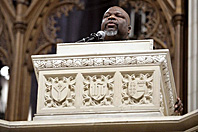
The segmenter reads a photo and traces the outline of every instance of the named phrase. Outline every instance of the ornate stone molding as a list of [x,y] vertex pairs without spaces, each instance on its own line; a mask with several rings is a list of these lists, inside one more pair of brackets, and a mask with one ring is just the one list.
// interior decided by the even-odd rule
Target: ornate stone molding
[[[151,53],[143,54],[145,53],[137,54],[118,55],[104,56],[98,56],[66,57],[60,56],[54,57],[56,58],[52,57],[50,59],[46,59],[45,57],[38,59],[37,59],[33,57],[33,62],[37,76],[38,78],[39,71],[54,70],[74,69],[89,68],[94,68],[123,67],[127,66],[128,67],[155,66],[154,65],[160,66],[161,71],[161,75],[164,81],[163,86],[167,94],[166,97],[169,98],[169,101],[165,103],[169,104],[168,105],[168,109],[163,107],[164,103],[163,99],[165,95],[163,93],[165,92],[161,91],[160,92],[160,108],[164,113],[165,109],[167,110],[170,115],[174,114],[174,106],[175,100],[173,86],[175,84],[171,84],[171,79],[169,78],[173,75],[170,75],[170,70],[171,70],[168,64],[167,51],[166,52],[160,53]],[[148,95],[152,95],[152,88],[148,88],[151,86],[147,86],[147,91],[148,90],[144,99],[142,97],[143,104],[148,104],[152,103],[152,97]],[[90,107],[91,106],[95,104],[102,104],[100,103],[104,101],[99,102],[91,98],[89,94],[83,94],[87,96],[83,96],[84,100],[85,100],[89,97],[90,98],[92,103],[88,103]],[[91,84],[85,83],[83,84],[86,84],[85,89]],[[146,82],[152,84],[152,81],[150,80],[150,82]],[[129,94],[129,98],[131,98]],[[132,99],[131,102],[133,102]],[[85,101],[87,105],[87,102]]]
[[140,65],[144,64],[148,65],[153,64],[160,64],[164,63],[166,55],[153,55],[135,56],[131,55],[129,56],[125,56],[107,57],[92,57],[84,58],[86,57],[80,58],[81,57],[76,58],[72,58],[54,59],[46,60],[48,59],[36,60],[33,61],[36,71],[44,69],[51,69],[51,68],[55,69],[59,69],[73,67],[80,67],[105,66],[115,66],[124,65],[128,66],[133,65]]

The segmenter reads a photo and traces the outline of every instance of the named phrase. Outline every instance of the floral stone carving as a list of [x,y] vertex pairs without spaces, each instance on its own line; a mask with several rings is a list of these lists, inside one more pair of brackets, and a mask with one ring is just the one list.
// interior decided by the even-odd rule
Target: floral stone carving
[[133,105],[142,104],[151,104],[152,102],[153,96],[152,98],[153,90],[153,73],[132,73],[131,75],[127,74],[123,74],[122,87],[122,104],[128,105],[129,104]]
[[58,108],[69,107],[74,106],[75,96],[75,79],[71,76],[69,77],[46,77],[46,81],[45,83],[46,89],[45,87],[44,103],[45,107],[51,108],[50,107]]
[[113,96],[114,80],[112,76],[110,75],[95,75],[91,76],[90,75],[83,77],[85,78],[83,84],[84,85],[83,92],[83,105],[86,106],[105,106],[112,105],[113,101]]
[[[122,55],[120,54],[111,55],[91,56],[76,56],[72,57],[61,55],[53,55],[50,59],[46,59],[46,57],[34,57],[33,55],[33,60],[34,66],[36,73],[38,81],[39,77],[40,71],[53,70],[61,71],[66,69],[70,70],[70,69],[74,70],[85,69],[110,68],[131,67],[154,66],[159,66],[160,73],[160,78],[162,81],[159,87],[161,87],[159,98],[160,111],[166,115],[170,115],[174,114],[174,106],[176,97],[175,94],[175,89],[172,72],[170,64],[169,54],[168,50],[154,50],[151,52],[131,53]],[[97,72],[97,74],[93,73],[88,73],[84,72],[84,73],[79,72],[80,77],[82,74],[82,84],[83,89],[81,89],[82,94],[80,95],[81,101],[80,106],[87,107],[92,106],[101,107],[108,106],[114,106],[114,102],[116,105],[115,96],[116,96],[114,86],[115,81],[117,74],[113,78],[111,77],[112,73],[105,73],[101,71],[103,73]],[[123,77],[121,80],[122,85],[127,85],[120,87],[122,91],[119,96],[120,100],[120,105],[121,103],[124,107],[128,106],[130,107],[133,105],[140,105],[149,106],[154,104],[154,94],[152,90],[154,90],[154,86],[148,86],[149,81],[143,86],[143,90],[145,91],[143,95],[133,95],[129,88],[129,91],[127,82],[123,82],[130,80],[123,74],[127,74],[127,72],[121,70],[120,72]],[[131,78],[131,85],[133,80],[132,74],[134,74],[136,78],[140,78],[140,73],[146,76],[147,72],[149,75],[146,80],[154,77],[154,73],[151,71],[129,71],[128,73]],[[103,83],[105,82],[104,89],[105,93],[102,92],[98,94],[91,94],[90,88],[96,87],[101,83],[96,83],[97,81]],[[102,78],[107,78],[107,81],[102,81]],[[154,81],[150,81],[150,83],[154,83]],[[104,86],[99,86],[98,87],[102,88]],[[78,106],[79,110],[82,108]],[[126,80],[122,80],[124,77]],[[95,83],[95,86],[93,84]],[[95,82],[94,81],[95,77]]]

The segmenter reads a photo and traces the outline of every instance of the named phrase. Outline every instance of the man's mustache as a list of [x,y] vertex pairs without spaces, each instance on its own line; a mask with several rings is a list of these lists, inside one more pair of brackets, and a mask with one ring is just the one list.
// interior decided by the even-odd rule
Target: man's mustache
[[105,24],[105,28],[107,28],[107,25],[110,24],[115,24],[118,29],[118,23],[116,21],[112,20],[108,20]]

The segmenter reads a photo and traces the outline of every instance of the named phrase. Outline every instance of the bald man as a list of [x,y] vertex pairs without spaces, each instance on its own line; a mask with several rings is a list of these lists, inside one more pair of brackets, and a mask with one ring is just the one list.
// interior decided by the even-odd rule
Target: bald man
[[101,26],[101,30],[105,32],[106,36],[105,36],[104,40],[108,41],[111,40],[124,40],[128,39],[128,36],[130,32],[131,28],[130,23],[130,19],[128,14],[121,8],[117,6],[112,6],[114,7],[110,7],[104,14]]
[[[107,41],[125,40],[127,40],[129,37],[130,29],[131,31],[130,20],[129,15],[121,8],[117,6],[112,6],[114,7],[111,7],[105,12],[103,17],[101,26],[101,30],[105,32],[105,36],[104,40]],[[181,98],[177,98],[177,100],[175,104],[175,112],[177,113],[181,113],[183,110],[183,105],[180,99]],[[81,40],[77,42],[87,42],[88,39],[89,41],[89,37],[85,38]]]
[[[104,40],[107,41],[125,40],[127,40],[129,38],[129,34],[131,29],[130,22],[130,18],[128,14],[121,8],[117,6],[112,6],[114,7],[110,7],[104,14],[101,26],[101,30],[105,32],[105,36]],[[177,113],[181,113],[183,110],[183,105],[180,99],[181,98],[177,98],[177,102],[175,104],[175,112]]]

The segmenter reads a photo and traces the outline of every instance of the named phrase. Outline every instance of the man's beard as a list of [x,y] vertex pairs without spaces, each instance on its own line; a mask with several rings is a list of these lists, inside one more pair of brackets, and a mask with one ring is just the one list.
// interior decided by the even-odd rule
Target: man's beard
[[118,31],[116,30],[105,30],[104,33],[105,31],[105,35],[111,37],[109,36],[113,36],[117,35]]

